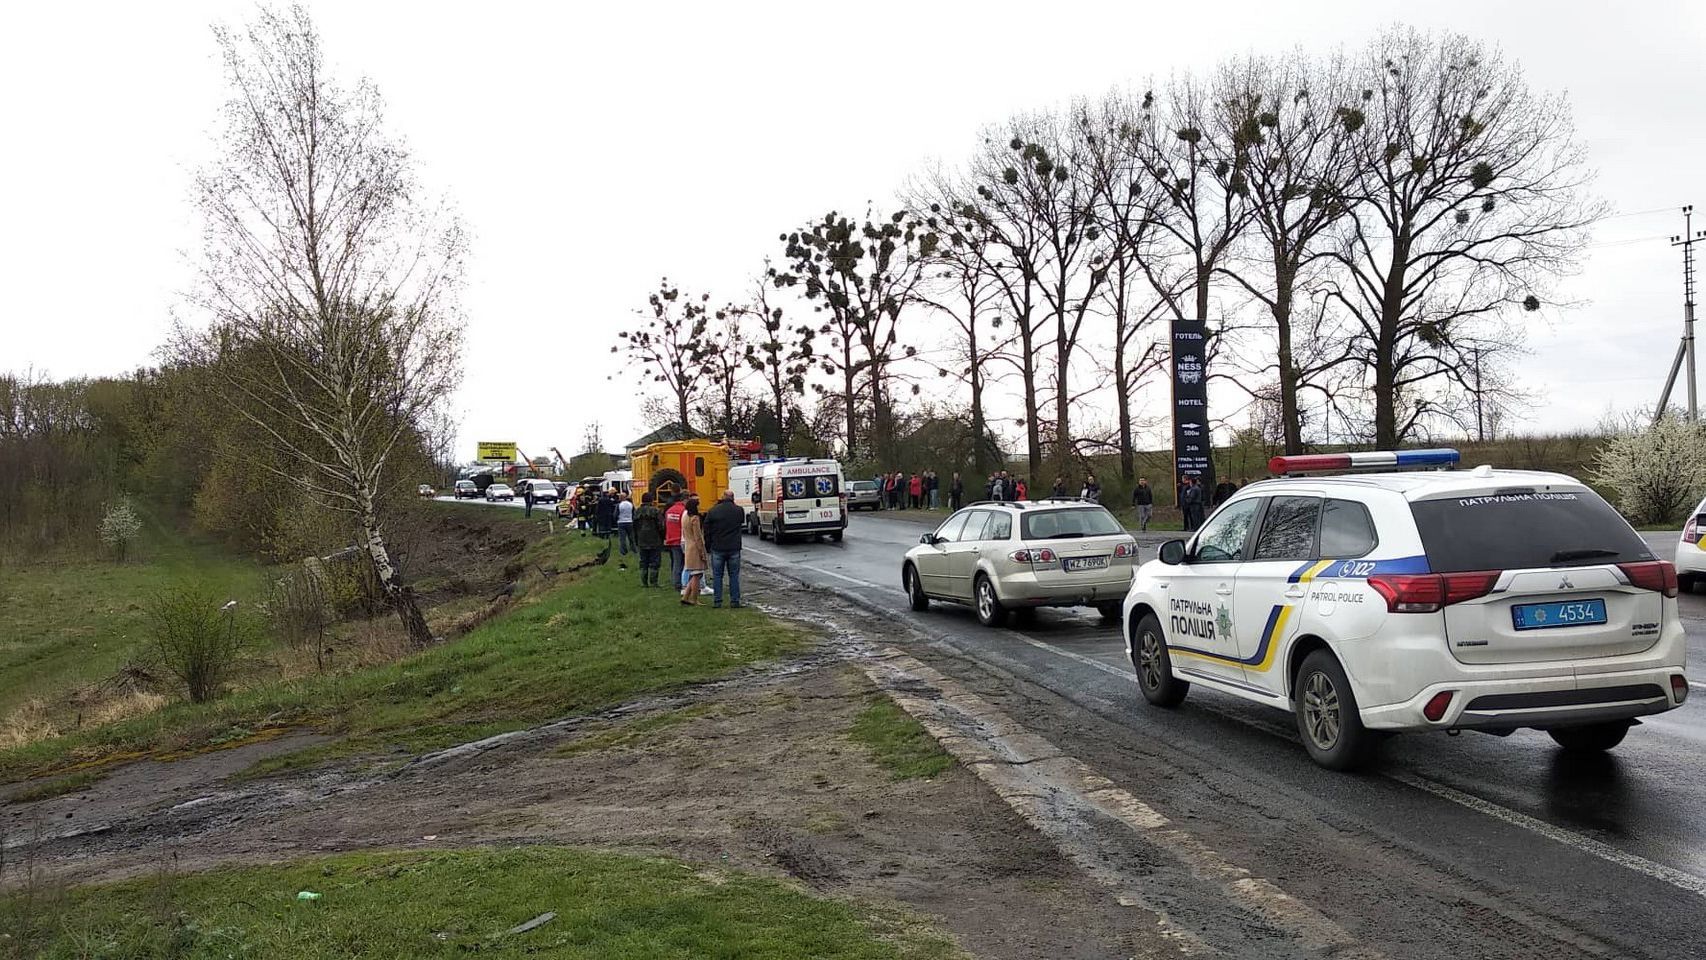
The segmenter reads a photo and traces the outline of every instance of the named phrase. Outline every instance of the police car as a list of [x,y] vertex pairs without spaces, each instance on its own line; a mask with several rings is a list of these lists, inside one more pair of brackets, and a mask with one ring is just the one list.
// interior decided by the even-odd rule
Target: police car
[[[1151,705],[1175,707],[1193,684],[1294,712],[1303,743],[1317,764],[1349,770],[1369,758],[1381,734],[1400,731],[1473,729],[1504,736],[1519,728],[1543,729],[1568,752],[1603,751],[1617,745],[1639,717],[1680,707],[1689,691],[1675,566],[1658,558],[1618,513],[1583,483],[1560,474],[1495,469],[1445,470],[1459,461],[1453,449],[1275,457],[1269,468],[1284,477],[1250,484],[1220,508],[1191,539],[1168,541],[1137,573],[1125,602],[1126,639],[1141,691]],[[1397,472],[1310,476],[1308,472],[1381,469]]]

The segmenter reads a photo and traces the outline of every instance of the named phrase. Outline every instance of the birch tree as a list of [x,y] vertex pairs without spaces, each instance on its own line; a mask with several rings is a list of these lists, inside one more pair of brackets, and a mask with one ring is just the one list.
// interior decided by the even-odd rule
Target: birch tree
[[222,113],[221,158],[197,175],[195,200],[204,221],[204,302],[216,319],[205,334],[180,329],[179,344],[191,358],[210,364],[223,399],[288,457],[255,461],[353,519],[388,603],[400,618],[411,643],[424,646],[432,635],[394,560],[381,521],[394,491],[383,482],[391,456],[410,443],[458,383],[461,330],[455,310],[465,246],[455,218],[421,202],[408,150],[385,131],[382,97],[368,79],[344,85],[328,69],[318,34],[304,8],[262,10],[246,28],[214,28],[231,96]]

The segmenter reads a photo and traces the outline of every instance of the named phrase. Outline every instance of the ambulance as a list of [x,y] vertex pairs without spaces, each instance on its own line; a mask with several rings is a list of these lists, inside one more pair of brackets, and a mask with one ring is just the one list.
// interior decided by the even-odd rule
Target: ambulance
[[836,460],[799,458],[773,461],[758,465],[756,523],[759,537],[782,543],[789,539],[827,537],[833,541],[841,541],[848,523],[847,499],[841,465]]

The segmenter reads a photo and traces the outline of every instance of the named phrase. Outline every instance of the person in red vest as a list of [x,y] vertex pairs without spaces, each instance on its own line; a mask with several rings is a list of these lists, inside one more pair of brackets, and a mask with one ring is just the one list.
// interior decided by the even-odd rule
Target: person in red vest
[[664,513],[665,547],[671,558],[672,580],[678,590],[685,586],[684,574],[685,570],[682,540],[682,519],[686,510],[685,497],[677,496],[674,501]]
[[916,509],[922,507],[922,497],[923,489],[922,480],[919,474],[914,471],[908,482],[908,490],[911,508]]

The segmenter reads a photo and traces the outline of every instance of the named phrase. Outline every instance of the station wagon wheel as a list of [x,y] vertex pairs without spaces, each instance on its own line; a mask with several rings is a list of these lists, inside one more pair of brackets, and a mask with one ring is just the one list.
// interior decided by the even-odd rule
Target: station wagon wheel
[[1140,689],[1147,701],[1157,706],[1172,708],[1181,704],[1189,690],[1189,683],[1178,679],[1172,674],[1170,658],[1159,620],[1151,613],[1143,616],[1137,623],[1132,637],[1131,654]]
[[929,606],[929,599],[923,590],[916,568],[909,564],[903,569],[903,580],[908,596],[910,608],[914,611],[926,611]]
[[984,626],[999,627],[1005,623],[1008,611],[1003,607],[995,593],[992,582],[986,575],[979,574],[974,585],[974,601],[978,619]]
[[1298,728],[1306,750],[1317,764],[1331,769],[1344,771],[1354,769],[1369,760],[1378,742],[1378,737],[1363,727],[1354,693],[1342,666],[1330,650],[1318,649],[1308,655],[1299,668],[1293,687]]

